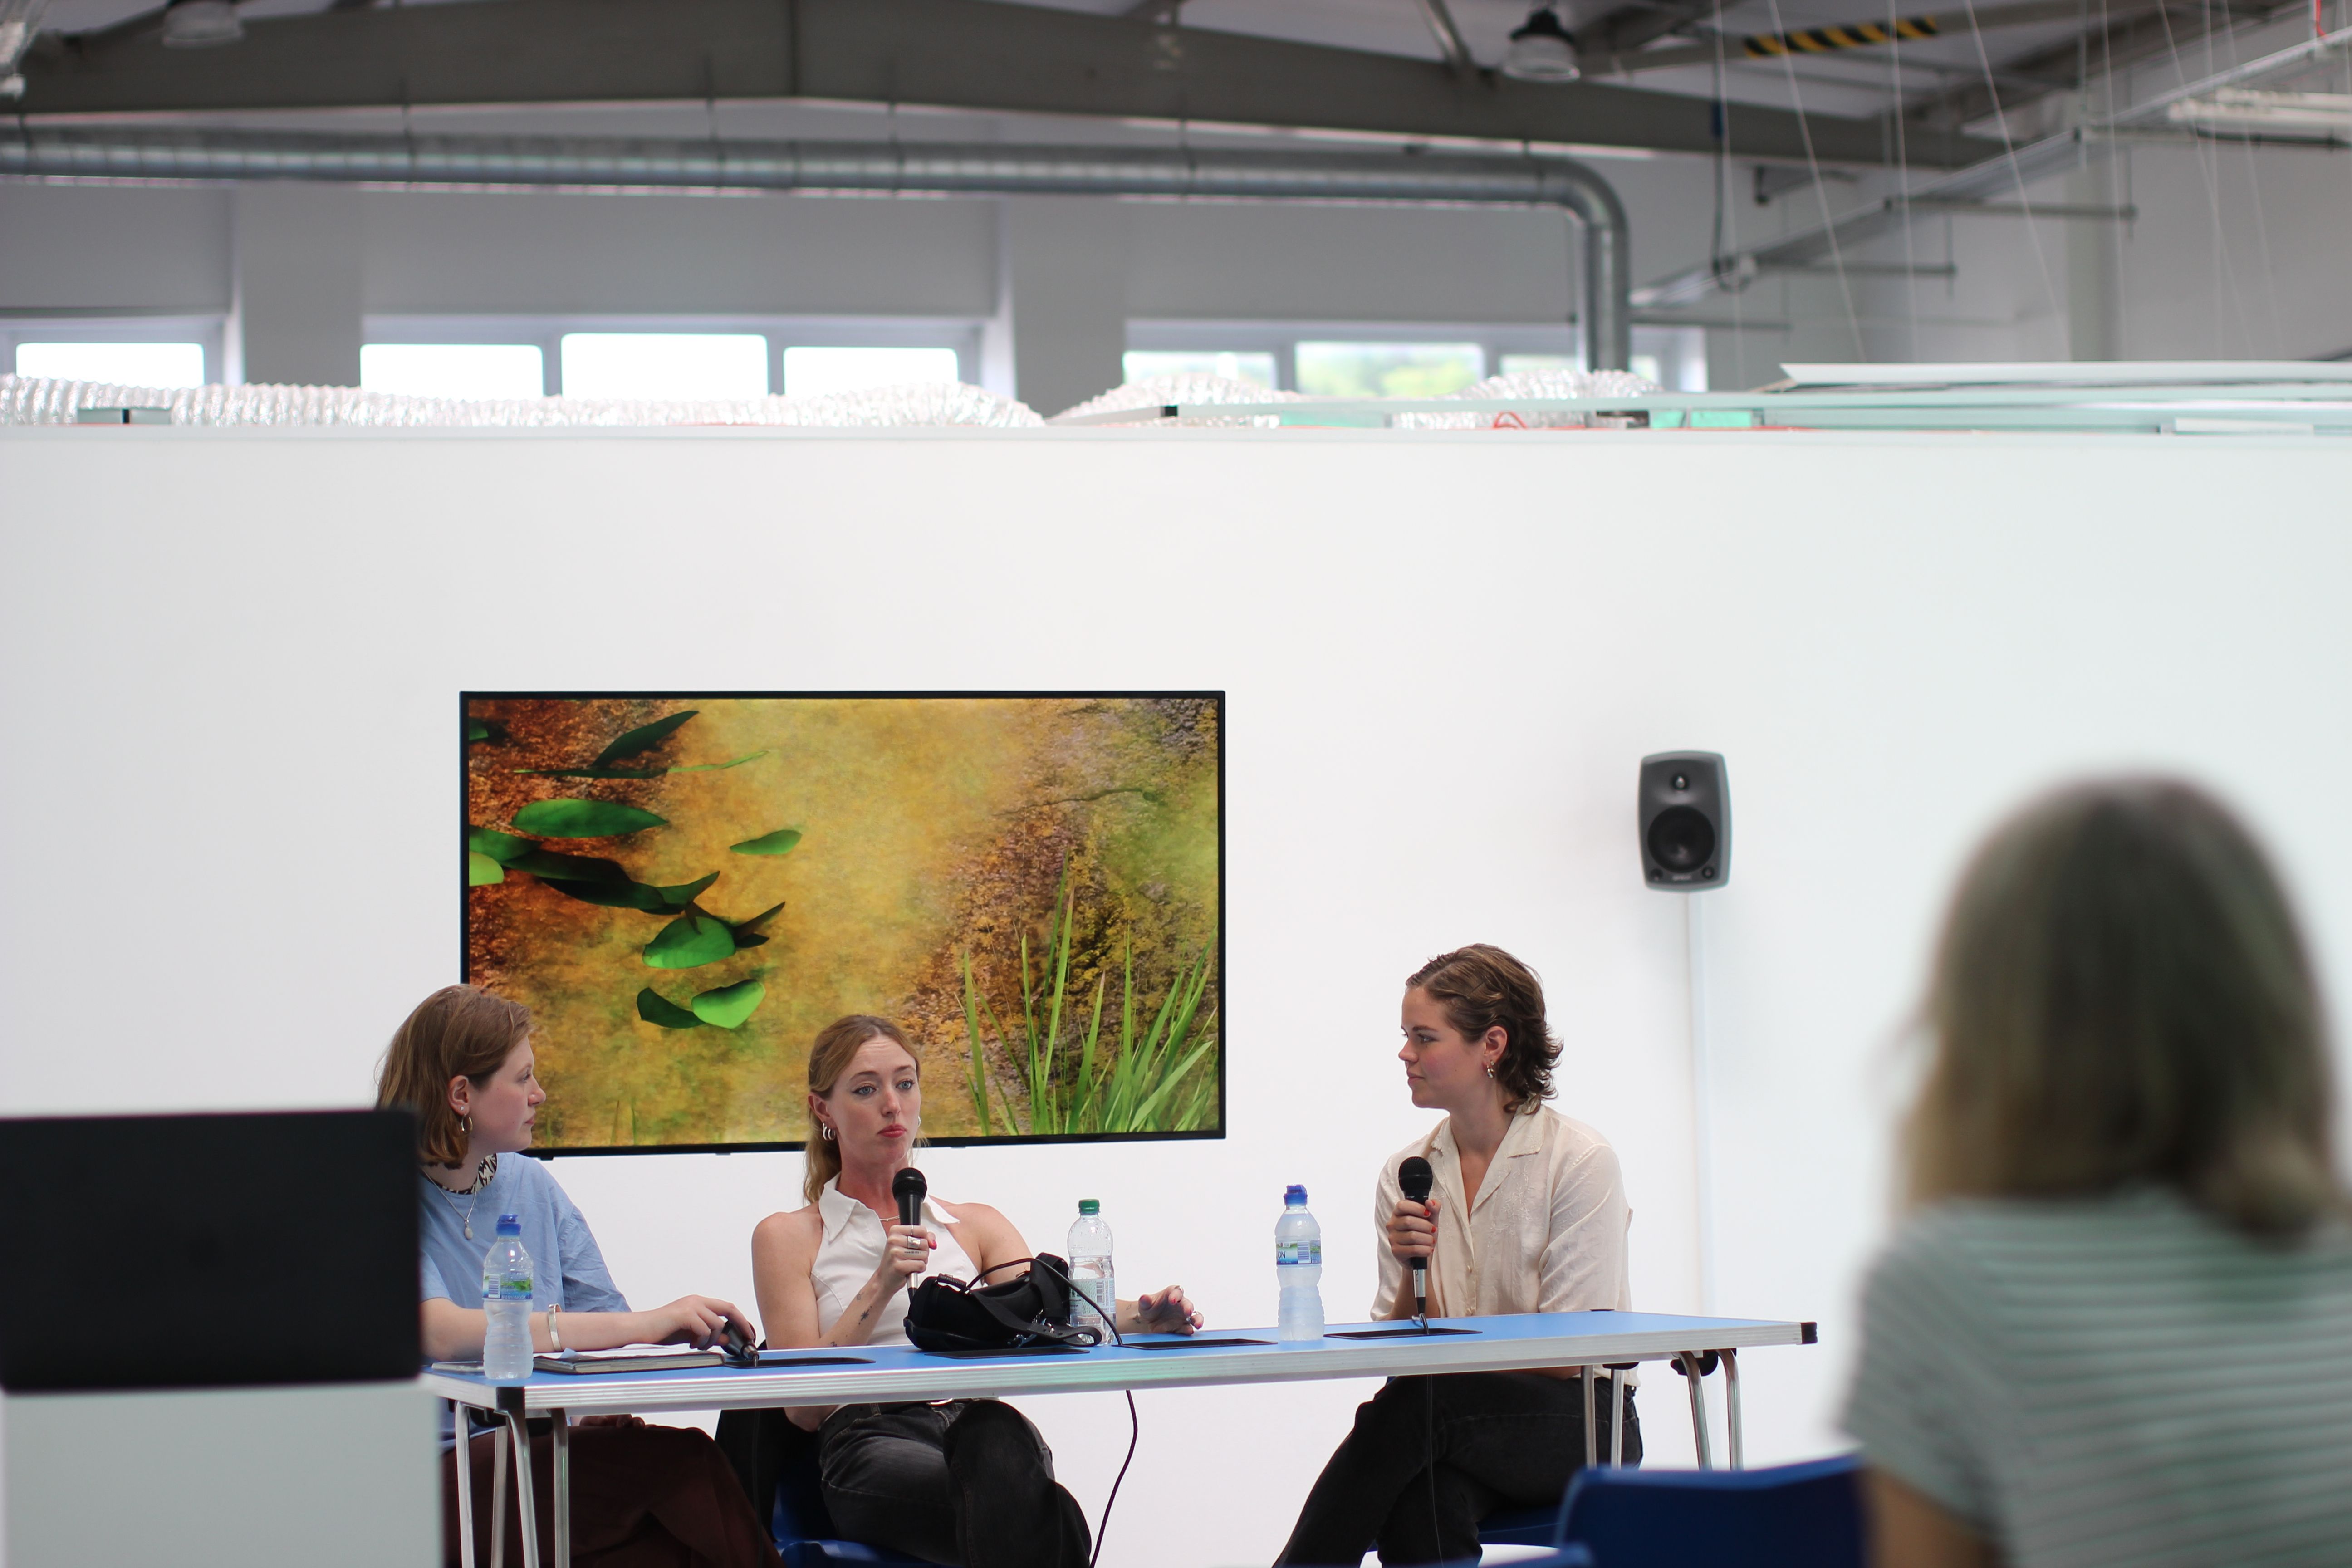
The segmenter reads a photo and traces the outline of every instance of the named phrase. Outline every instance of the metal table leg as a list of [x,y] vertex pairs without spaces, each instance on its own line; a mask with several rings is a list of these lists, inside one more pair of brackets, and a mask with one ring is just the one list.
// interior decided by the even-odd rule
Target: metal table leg
[[570,1468],[571,1430],[568,1414],[561,1409],[553,1413],[551,1468],[553,1493],[552,1568],[571,1568],[571,1486]]
[[492,1523],[489,1568],[504,1568],[504,1527],[508,1511],[508,1479],[509,1451],[509,1435],[507,1424],[501,1419],[494,1431],[494,1448]]
[[1610,1464],[1612,1468],[1622,1468],[1626,1392],[1625,1374],[1633,1369],[1634,1363],[1612,1364],[1612,1414]]
[[470,1470],[470,1424],[468,1408],[453,1400],[448,1402],[453,1425],[455,1473],[459,1537],[460,1568],[475,1568],[475,1551],[472,1490]]
[[1589,1364],[1580,1368],[1579,1376],[1580,1385],[1584,1439],[1584,1465],[1588,1469],[1597,1465],[1597,1448],[1598,1436],[1595,1425],[1595,1392],[1593,1384],[1594,1368]]
[[1718,1352],[1726,1377],[1727,1441],[1729,1468],[1735,1470],[1744,1468],[1741,1394],[1735,1351],[1727,1349]]
[[[1698,1468],[1706,1470],[1714,1468],[1699,1353],[1685,1352],[1679,1358],[1686,1373]],[[535,1564],[526,1563],[524,1568],[536,1568]]]
[[541,1568],[539,1541],[536,1529],[535,1488],[525,1418],[520,1411],[508,1411],[505,1415],[516,1453],[516,1496],[520,1526],[520,1536],[521,1545],[520,1568]]

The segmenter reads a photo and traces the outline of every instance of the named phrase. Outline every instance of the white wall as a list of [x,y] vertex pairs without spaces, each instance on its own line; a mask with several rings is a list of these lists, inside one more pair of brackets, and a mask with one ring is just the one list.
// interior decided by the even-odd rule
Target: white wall
[[[1501,942],[1542,969],[1566,1042],[1560,1105],[1613,1138],[1628,1173],[1637,1304],[1674,1311],[1696,1306],[1682,901],[1641,884],[1630,822],[1636,758],[1672,746],[1726,752],[1735,803],[1735,876],[1706,900],[1721,1227],[1717,1301],[1728,1312],[1820,1320],[1822,1344],[1748,1358],[1751,1455],[1780,1459],[1831,1448],[1858,1268],[1882,1232],[1897,1037],[1939,899],[1966,845],[2025,790],[2092,768],[2184,768],[2241,800],[2288,862],[2337,994],[2352,972],[2352,828],[2334,784],[2352,769],[2340,587],[2352,565],[2352,453],[2325,442],[1640,434],[431,432],[23,428],[0,432],[0,699],[11,742],[0,785],[1,1112],[355,1104],[392,1025],[457,967],[451,705],[458,689],[1225,688],[1229,692],[1230,1136],[1220,1142],[932,1152],[934,1187],[1003,1205],[1034,1242],[1058,1237],[1078,1194],[1103,1198],[1129,1285],[1181,1280],[1226,1327],[1270,1318],[1265,1248],[1282,1184],[1305,1181],[1327,1226],[1333,1316],[1361,1314],[1373,1276],[1366,1195],[1379,1160],[1419,1130],[1391,1059],[1400,980],[1427,954],[1471,939]],[[1104,1558],[1119,1568],[1267,1560],[1362,1388],[1335,1384],[1143,1397],[1144,1440]],[[796,1187],[794,1155],[560,1160],[626,1290],[649,1302],[697,1289],[749,1300],[748,1230]],[[1097,1510],[1126,1439],[1123,1405],[1093,1398],[1033,1402],[1079,1499]],[[1643,1402],[1654,1457],[1688,1458],[1677,1379],[1654,1374]]]

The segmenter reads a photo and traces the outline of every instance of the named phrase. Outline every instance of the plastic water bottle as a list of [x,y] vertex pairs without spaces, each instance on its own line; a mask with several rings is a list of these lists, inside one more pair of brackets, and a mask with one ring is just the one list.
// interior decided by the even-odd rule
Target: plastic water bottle
[[1307,1207],[1307,1196],[1304,1185],[1291,1184],[1286,1189],[1284,1212],[1276,1228],[1276,1258],[1279,1299],[1277,1338],[1283,1342],[1320,1340],[1325,1321],[1318,1291],[1322,1260],[1319,1225]]
[[485,1379],[497,1384],[520,1384],[528,1380],[533,1369],[533,1346],[529,1320],[533,1298],[533,1262],[520,1240],[519,1215],[502,1214],[498,1219],[496,1239],[486,1254],[483,1268],[482,1296],[487,1322],[483,1358]]
[[1100,1215],[1098,1200],[1086,1198],[1078,1203],[1079,1216],[1069,1231],[1066,1246],[1074,1292],[1071,1305],[1073,1327],[1094,1327],[1107,1342],[1110,1337],[1107,1318],[1115,1313],[1117,1298],[1111,1228]]

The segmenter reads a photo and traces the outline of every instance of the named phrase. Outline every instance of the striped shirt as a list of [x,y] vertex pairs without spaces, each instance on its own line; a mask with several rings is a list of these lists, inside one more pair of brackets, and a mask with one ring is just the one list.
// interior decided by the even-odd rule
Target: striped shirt
[[1916,1215],[1874,1268],[1865,1292],[1862,1356],[1844,1420],[1868,1463],[1906,1483],[1993,1544],[2011,1567],[2352,1564],[2352,1237],[2336,1228],[2301,1247],[2264,1246],[2200,1215],[2171,1194],[2146,1190],[2105,1199],[1948,1203]]

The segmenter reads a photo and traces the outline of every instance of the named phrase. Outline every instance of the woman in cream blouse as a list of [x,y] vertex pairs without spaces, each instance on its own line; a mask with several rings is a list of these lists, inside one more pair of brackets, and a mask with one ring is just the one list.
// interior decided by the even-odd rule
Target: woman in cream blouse
[[[1415,1311],[1411,1258],[1426,1258],[1429,1313],[1449,1317],[1630,1308],[1626,1245],[1630,1214],[1614,1151],[1596,1130],[1545,1108],[1559,1047],[1547,1027],[1541,983],[1523,963],[1497,947],[1479,943],[1434,958],[1408,979],[1402,1012],[1405,1077],[1414,1105],[1447,1113],[1431,1131],[1383,1163],[1373,1214],[1381,1246],[1374,1317],[1409,1319]],[[1353,1430],[1324,1468],[1279,1559],[1283,1564],[1353,1564],[1376,1543],[1385,1564],[1476,1559],[1478,1521],[1495,1509],[1557,1503],[1585,1453],[1581,1394],[1572,1368],[1393,1379],[1358,1410]],[[1397,1166],[1416,1154],[1429,1162],[1435,1179],[1426,1205],[1402,1197]],[[1638,1463],[1642,1442],[1629,1387],[1625,1405],[1624,1459]],[[1607,1447],[1610,1401],[1603,1388],[1596,1442]]]

